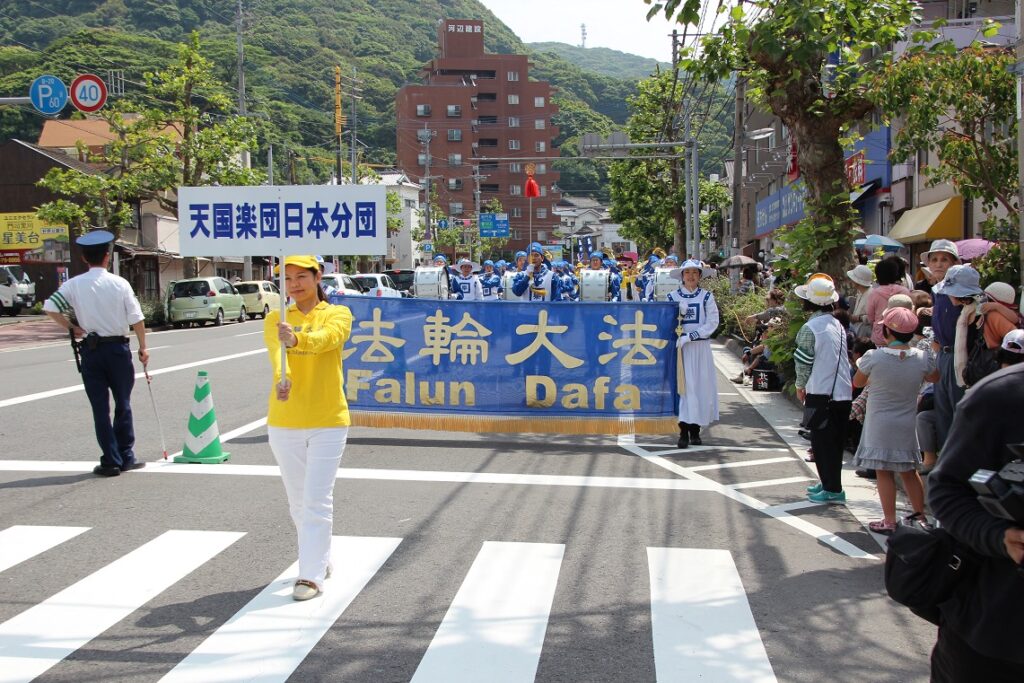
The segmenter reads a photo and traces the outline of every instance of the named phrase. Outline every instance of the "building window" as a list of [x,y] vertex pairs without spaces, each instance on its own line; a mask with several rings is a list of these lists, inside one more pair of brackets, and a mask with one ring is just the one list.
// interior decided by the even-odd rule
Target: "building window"
[[463,186],[463,182],[462,179],[456,178],[449,178],[448,181],[448,189],[451,191],[455,191],[462,190]]
[[545,105],[545,97],[534,97],[534,106],[537,108],[543,108]]
[[462,111],[460,105],[456,105],[449,104],[447,107],[447,116],[450,117],[457,118],[461,117]]
[[422,117],[429,117],[431,114],[431,105],[427,104],[417,104],[416,107],[416,115]]
[[507,74],[507,81],[512,82],[519,82],[519,75],[517,71],[508,71]]
[[546,123],[545,119],[535,119],[535,129],[541,130],[546,128]]
[[462,166],[462,154],[453,153],[448,155],[448,162],[449,166]]
[[546,143],[543,141],[539,141],[535,143],[535,150],[538,152],[545,152],[546,150]]
[[463,202],[450,202],[449,205],[449,215],[459,215],[463,214]]
[[404,199],[405,207],[408,208],[417,209],[418,201],[414,199]]
[[537,163],[535,166],[535,172],[537,175],[546,174],[546,163]]
[[516,128],[520,127],[520,117],[511,117],[511,115],[508,119],[508,127],[512,128]]
[[425,166],[427,162],[427,154],[423,153],[417,154],[417,163],[421,166]]
[[547,217],[547,209],[545,208],[538,208],[536,212],[536,217],[542,219]]
[[516,218],[522,218],[523,211],[521,207],[513,207],[511,210],[511,217]]
[[509,194],[512,196],[522,196],[522,185],[512,184],[509,187]]
[[508,150],[520,150],[521,148],[520,141],[517,139],[508,139]]
[[507,103],[510,105],[519,105],[519,94],[507,94]]
[[539,196],[542,197],[546,197],[547,195],[547,186],[542,184],[540,185],[539,186]]
[[460,142],[463,138],[461,129],[449,129],[447,133],[447,137],[448,141],[455,142]]
[[509,164],[509,173],[521,173],[522,171],[521,162],[513,162]]

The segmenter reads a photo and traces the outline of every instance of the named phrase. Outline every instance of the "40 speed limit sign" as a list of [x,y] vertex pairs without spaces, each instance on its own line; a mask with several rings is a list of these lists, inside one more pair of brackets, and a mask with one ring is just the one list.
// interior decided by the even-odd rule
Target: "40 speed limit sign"
[[103,80],[98,76],[91,74],[83,74],[76,77],[70,87],[70,98],[73,105],[82,112],[94,112],[103,107],[107,98],[107,89]]

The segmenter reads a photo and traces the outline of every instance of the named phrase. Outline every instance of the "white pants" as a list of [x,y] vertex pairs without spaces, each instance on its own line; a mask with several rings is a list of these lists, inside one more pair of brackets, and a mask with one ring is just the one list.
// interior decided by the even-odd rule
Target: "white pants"
[[337,472],[347,439],[348,427],[309,429],[299,429],[268,427],[269,444],[280,469],[288,500],[290,514],[297,532],[299,571],[299,578],[312,581],[322,588],[328,570],[333,523],[333,494]]

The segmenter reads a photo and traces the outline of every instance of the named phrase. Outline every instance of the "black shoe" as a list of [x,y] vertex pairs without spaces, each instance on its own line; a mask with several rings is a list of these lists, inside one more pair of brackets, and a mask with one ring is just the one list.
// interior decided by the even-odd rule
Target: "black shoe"
[[127,465],[120,468],[120,471],[124,472],[132,470],[143,469],[146,465],[145,461],[134,461]]
[[871,480],[875,480],[877,477],[875,469],[856,469],[855,472],[856,476]]
[[691,425],[689,432],[689,440],[690,444],[695,445],[702,445],[702,441],[700,435],[700,425]]
[[96,465],[93,470],[93,474],[100,476],[107,477],[119,476],[121,472],[121,469],[117,467],[107,467],[100,465]]
[[677,448],[682,449],[688,448],[690,442],[689,433],[689,426],[685,423],[679,423],[680,436],[677,442]]

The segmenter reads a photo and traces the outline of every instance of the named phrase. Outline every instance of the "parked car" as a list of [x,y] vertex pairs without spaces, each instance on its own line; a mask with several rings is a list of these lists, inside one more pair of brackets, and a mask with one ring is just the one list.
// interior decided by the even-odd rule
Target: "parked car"
[[19,265],[0,266],[0,313],[5,313],[10,316],[17,316],[23,308],[31,308],[35,302],[35,285]]
[[222,325],[225,319],[232,319],[243,323],[246,319],[246,307],[242,297],[231,283],[220,277],[207,277],[176,281],[172,284],[169,298],[168,317],[173,327],[178,328],[195,324],[201,326],[211,321],[216,326]]
[[265,318],[270,311],[280,309],[281,298],[278,287],[274,283],[267,281],[244,281],[233,284],[235,288],[242,297],[247,312],[250,318],[254,319],[258,316]]
[[415,270],[409,269],[393,269],[387,272],[394,282],[397,289],[406,297],[412,296],[411,290],[415,277]]
[[335,294],[344,295],[361,295],[366,294],[364,290],[350,275],[342,273],[331,273],[322,276],[322,285],[326,288],[328,287],[333,288]]
[[372,297],[401,298],[402,294],[388,274],[384,273],[371,273],[367,274],[355,274],[352,279],[366,291],[366,295]]

